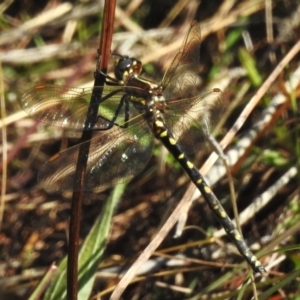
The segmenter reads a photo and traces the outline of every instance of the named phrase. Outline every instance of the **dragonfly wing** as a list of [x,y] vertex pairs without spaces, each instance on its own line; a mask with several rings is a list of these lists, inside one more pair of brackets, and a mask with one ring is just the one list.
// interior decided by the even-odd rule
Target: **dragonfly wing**
[[205,141],[207,136],[216,123],[220,120],[221,114],[224,108],[224,103],[222,93],[220,89],[215,88],[203,94],[189,98],[177,100],[171,100],[167,111],[165,120],[170,130],[174,137],[180,145],[183,151],[187,153],[187,154],[196,152],[199,148],[199,144]]
[[[87,165],[85,184],[83,189],[87,191],[95,190],[103,190],[121,182],[129,181],[137,174],[142,171],[152,155],[153,139],[149,127],[144,124],[138,124],[141,125],[126,129],[117,127],[104,132],[97,132],[91,141]],[[59,153],[46,163],[39,174],[39,184],[48,191],[55,192],[62,190],[72,190],[75,185],[75,175],[78,153],[80,145],[77,145]]]
[[196,95],[198,92],[196,88],[199,84],[198,68],[200,60],[200,51],[201,37],[200,26],[197,22],[193,22],[188,33],[185,38],[183,44],[174,58],[171,65],[165,74],[161,84],[164,89],[164,94],[166,99],[179,98]]
[[[111,126],[111,121],[114,117],[115,112],[120,105],[120,101],[124,94],[124,90],[119,86],[111,86],[88,88],[77,88],[62,86],[48,86],[40,85],[28,90],[23,96],[21,100],[21,104],[23,108],[28,114],[33,116],[37,120],[52,125],[74,130],[95,129],[104,130]],[[95,101],[101,104],[100,105],[98,111],[98,117],[95,124],[89,126],[87,120],[89,104],[94,90],[94,97],[100,97]],[[121,107],[118,117],[124,119],[124,108]],[[102,98],[100,96],[102,92]]]

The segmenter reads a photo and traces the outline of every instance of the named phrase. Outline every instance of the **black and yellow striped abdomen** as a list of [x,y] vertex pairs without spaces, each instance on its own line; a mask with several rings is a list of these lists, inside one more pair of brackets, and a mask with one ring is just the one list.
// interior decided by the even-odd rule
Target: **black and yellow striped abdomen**
[[153,129],[155,137],[160,140],[163,144],[173,156],[181,165],[203,196],[210,208],[218,219],[228,235],[229,235],[240,252],[255,272],[259,272],[261,273],[265,271],[263,267],[249,248],[238,231],[236,227],[231,220],[217,198],[209,187],[205,181],[203,177],[193,163],[189,161],[185,154],[180,148],[176,141],[171,135],[168,129],[161,118],[157,118],[153,125]]

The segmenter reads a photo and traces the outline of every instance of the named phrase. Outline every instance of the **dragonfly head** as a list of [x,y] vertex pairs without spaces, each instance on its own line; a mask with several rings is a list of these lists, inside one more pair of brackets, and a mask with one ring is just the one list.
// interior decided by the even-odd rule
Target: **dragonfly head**
[[116,61],[115,74],[116,79],[120,80],[121,81],[127,82],[129,78],[133,76],[137,76],[141,73],[142,69],[142,65],[141,61],[137,60],[137,59],[125,56],[126,57],[122,57]]

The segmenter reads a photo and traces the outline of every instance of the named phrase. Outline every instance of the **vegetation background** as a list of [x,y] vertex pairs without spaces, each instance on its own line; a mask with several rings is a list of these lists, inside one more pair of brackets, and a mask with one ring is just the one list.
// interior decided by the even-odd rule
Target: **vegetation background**
[[[246,280],[247,268],[232,268],[244,262],[227,237],[215,233],[221,227],[203,200],[197,195],[181,237],[173,239],[174,231],[170,233],[151,260],[155,268],[144,266],[144,272],[125,292],[124,299],[236,299],[286,299],[300,299],[299,248],[300,239],[299,172],[299,68],[300,4],[298,0],[246,0],[242,1],[148,0],[120,0],[117,4],[113,45],[114,52],[139,58],[144,64],[145,76],[160,81],[193,20],[200,21],[202,30],[201,60],[198,71],[204,88],[219,87],[224,91],[224,118],[218,131],[217,140],[221,140],[238,118],[245,107],[255,99],[270,76],[284,58],[283,69],[257,103],[230,144],[225,150],[225,155],[231,149],[230,175],[220,176],[220,169],[212,169],[207,176],[226,211],[233,217],[228,183],[233,183],[245,239],[254,252],[261,250],[264,255],[260,259],[269,273],[255,278],[256,284],[247,283],[242,290],[240,285]],[[53,264],[58,264],[67,253],[71,193],[64,191],[59,194],[48,194],[37,185],[37,175],[42,166],[52,155],[76,143],[76,134],[37,122],[22,110],[19,103],[23,93],[38,83],[74,86],[92,86],[95,67],[103,4],[95,0],[69,1],[50,0],[34,1],[7,0],[0,4],[0,82],[2,142],[0,146],[1,154],[0,265],[0,299],[29,299],[45,272]],[[103,259],[98,271],[90,299],[107,299],[117,281],[116,276],[137,257],[138,253],[144,249],[185,193],[190,183],[186,175],[157,142],[152,159],[143,172],[128,184],[115,211],[112,226]],[[110,194],[110,190],[104,192],[89,194],[83,208],[81,236],[84,240]],[[211,149],[204,147],[198,150],[193,162],[200,167],[210,153]]]

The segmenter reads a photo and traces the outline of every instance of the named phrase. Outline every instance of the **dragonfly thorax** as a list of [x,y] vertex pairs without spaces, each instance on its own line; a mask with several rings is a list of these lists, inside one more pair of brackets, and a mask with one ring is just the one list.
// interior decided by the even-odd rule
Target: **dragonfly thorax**
[[159,85],[157,88],[151,90],[150,92],[152,95],[151,99],[148,103],[149,110],[154,112],[155,113],[158,111],[163,114],[165,113],[165,110],[167,105],[166,100],[163,94],[162,93],[162,89]]

